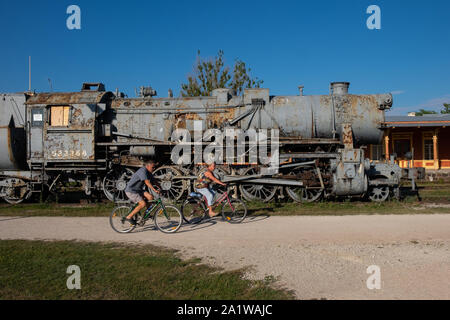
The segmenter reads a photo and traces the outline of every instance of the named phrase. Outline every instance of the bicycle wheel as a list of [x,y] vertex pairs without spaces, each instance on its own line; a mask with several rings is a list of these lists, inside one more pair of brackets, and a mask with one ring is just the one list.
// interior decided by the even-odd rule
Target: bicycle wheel
[[201,200],[197,199],[193,199],[191,198],[186,200],[183,204],[181,208],[181,212],[183,216],[184,221],[189,224],[193,224],[201,222],[205,217],[206,213],[206,209],[204,204]]
[[224,203],[223,207],[222,208],[222,216],[224,220],[230,223],[241,223],[245,218],[247,214],[247,207],[245,203],[241,200],[239,199],[230,199],[231,203],[231,208],[229,203],[228,202]]
[[[123,220],[128,216],[132,209],[132,207],[124,205],[123,206],[119,206],[114,208],[109,218],[111,227],[113,228],[113,230],[119,233],[128,233],[134,230],[136,226],[129,223],[129,222]],[[135,217],[132,217],[135,219],[136,215]]]
[[175,233],[181,227],[183,220],[182,215],[178,208],[174,206],[170,205],[164,205],[165,208],[161,207],[157,209],[154,219],[155,221],[155,225],[161,232],[166,233]]

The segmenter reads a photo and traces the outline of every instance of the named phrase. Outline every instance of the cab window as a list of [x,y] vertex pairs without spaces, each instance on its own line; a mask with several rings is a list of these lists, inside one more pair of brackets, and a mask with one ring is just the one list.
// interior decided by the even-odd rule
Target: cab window
[[65,127],[69,126],[69,122],[70,106],[54,106],[50,107],[50,126],[61,127]]

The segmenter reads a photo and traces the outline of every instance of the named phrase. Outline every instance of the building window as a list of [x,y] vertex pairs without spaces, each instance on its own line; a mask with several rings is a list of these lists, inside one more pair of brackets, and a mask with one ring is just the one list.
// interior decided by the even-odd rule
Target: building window
[[383,145],[371,145],[371,160],[382,160],[383,158]]
[[431,138],[424,138],[423,142],[424,144],[424,159],[427,160],[433,160],[434,158],[434,150],[433,139]]
[[406,153],[410,152],[411,150],[411,143],[410,139],[395,139],[394,142],[394,153],[396,153],[398,159],[406,159]]
[[423,132],[423,159],[426,160],[434,160],[434,148],[433,137],[434,133],[432,132]]
[[50,109],[50,126],[61,127],[67,127],[69,124],[69,120],[70,106],[52,106]]

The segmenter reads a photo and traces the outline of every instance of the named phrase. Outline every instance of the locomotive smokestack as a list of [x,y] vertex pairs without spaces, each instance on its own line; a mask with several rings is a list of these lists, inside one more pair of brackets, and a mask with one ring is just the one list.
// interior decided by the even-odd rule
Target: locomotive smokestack
[[348,82],[332,82],[330,85],[330,94],[335,95],[344,95],[348,94],[348,91],[350,83]]

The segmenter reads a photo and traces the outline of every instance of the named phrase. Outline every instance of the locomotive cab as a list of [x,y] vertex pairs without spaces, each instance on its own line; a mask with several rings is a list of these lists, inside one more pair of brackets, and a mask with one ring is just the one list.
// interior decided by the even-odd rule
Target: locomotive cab
[[105,92],[102,83],[95,86],[98,90],[88,90],[94,84],[85,84],[81,92],[67,93],[41,93],[30,97],[26,103],[27,107],[28,141],[27,159],[30,164],[37,163],[53,164],[57,167],[64,163],[82,164],[96,162],[96,152],[95,147],[97,127],[97,118],[107,109],[107,101],[111,93]]

